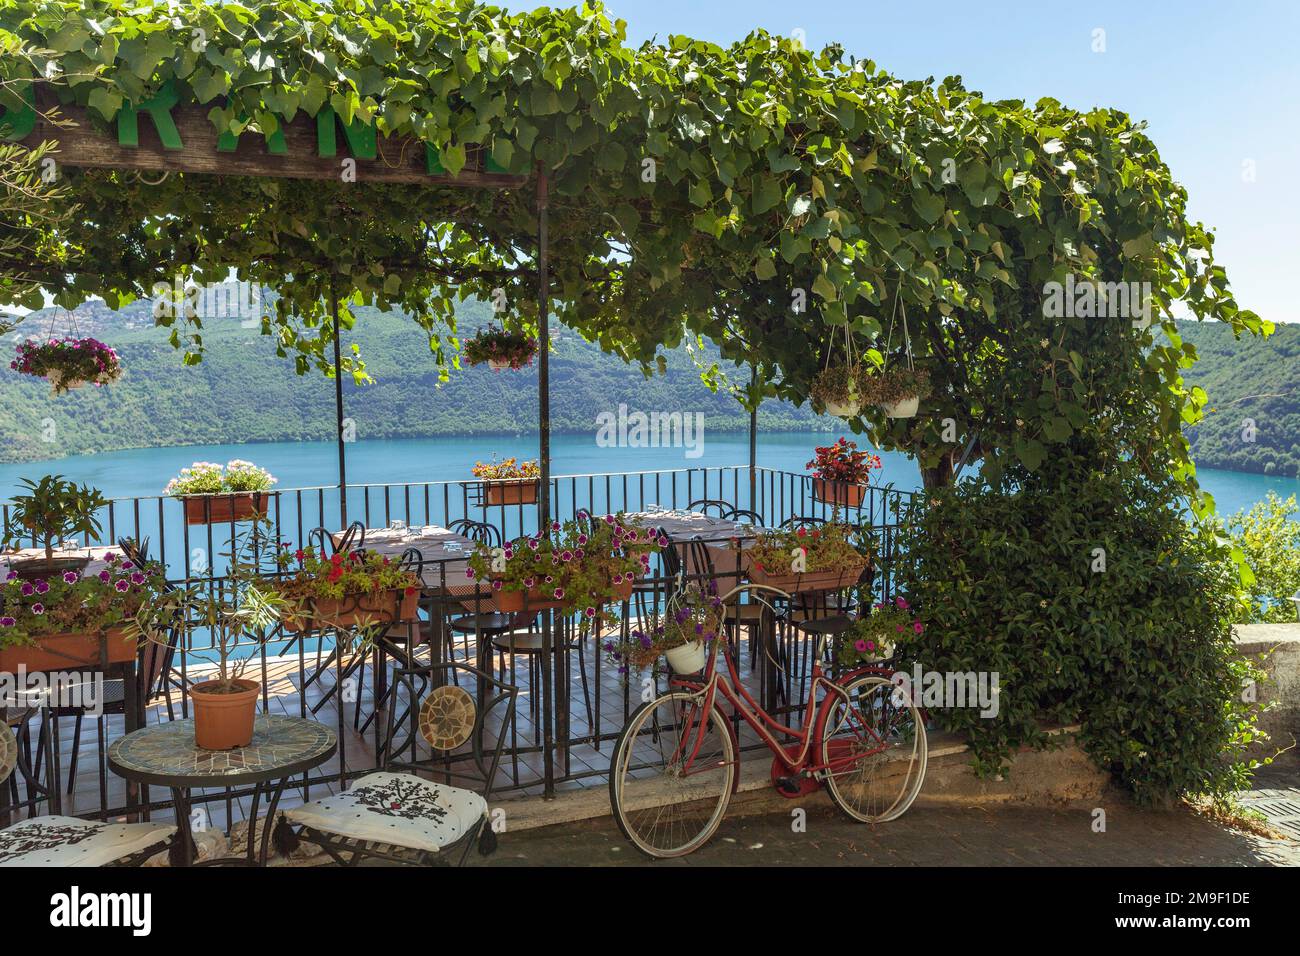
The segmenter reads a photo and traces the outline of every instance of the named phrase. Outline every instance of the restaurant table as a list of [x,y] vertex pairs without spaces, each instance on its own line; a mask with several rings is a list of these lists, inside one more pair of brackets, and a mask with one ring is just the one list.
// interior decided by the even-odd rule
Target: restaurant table
[[[137,658],[133,657],[130,661],[109,664],[105,667],[70,662],[65,670],[91,674],[103,673],[105,680],[121,680],[123,684],[123,710],[127,732],[143,727],[146,702],[141,699],[137,679]],[[55,558],[88,557],[91,561],[80,571],[83,576],[97,575],[109,567],[108,556],[112,554],[123,557],[122,548],[114,546],[92,546],[73,549],[55,549]],[[45,559],[44,548],[31,547],[0,553],[0,583],[5,580],[11,568],[13,559],[24,560]],[[58,770],[58,760],[53,762],[53,784],[49,796],[51,813],[61,812],[62,788]],[[51,709],[58,702],[48,701],[42,708],[43,718],[52,721],[49,746],[56,754],[58,746],[57,722],[53,718]],[[133,785],[128,790],[128,805],[134,805],[138,795]]]
[[[335,731],[320,722],[297,717],[260,714],[256,717],[252,742],[248,746],[227,751],[207,751],[195,745],[193,719],[169,721],[135,731],[113,742],[108,751],[108,766],[128,781],[171,788],[178,831],[170,851],[172,866],[190,866],[194,855],[190,813],[191,789],[254,786],[248,819],[250,823],[245,858],[231,857],[207,862],[254,866],[266,864],[278,802],[291,777],[317,767],[331,757],[338,747]],[[271,794],[261,832],[260,851],[255,853],[254,831],[260,799],[267,793]]]

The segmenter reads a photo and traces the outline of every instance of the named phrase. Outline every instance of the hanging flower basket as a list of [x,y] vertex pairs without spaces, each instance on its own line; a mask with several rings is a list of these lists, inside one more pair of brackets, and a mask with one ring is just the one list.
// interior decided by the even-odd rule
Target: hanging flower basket
[[537,340],[521,332],[514,332],[490,326],[480,330],[463,344],[462,352],[467,362],[473,366],[486,364],[495,371],[507,369],[518,369],[531,364],[538,347]]
[[99,387],[120,380],[122,369],[119,356],[112,348],[93,338],[57,338],[44,343],[24,342],[18,346],[17,355],[10,368],[20,373],[46,379],[52,387],[52,395],[57,396],[91,383]]
[[929,372],[906,367],[895,367],[885,369],[869,378],[864,385],[864,395],[867,401],[880,407],[888,418],[910,418],[917,414],[921,400],[930,394]]
[[831,364],[830,352],[827,353],[827,364],[814,378],[811,384],[810,395],[814,408],[842,418],[851,418],[856,416],[862,408],[862,384],[868,371],[856,358],[851,336],[845,327],[845,363],[840,365]]

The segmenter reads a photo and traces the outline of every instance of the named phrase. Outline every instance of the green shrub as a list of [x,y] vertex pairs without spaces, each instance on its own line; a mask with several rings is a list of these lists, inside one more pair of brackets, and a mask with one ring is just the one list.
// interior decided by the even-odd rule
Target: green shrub
[[1211,531],[1187,525],[1172,490],[1133,475],[1072,475],[1051,484],[999,490],[971,482],[926,493],[928,507],[909,518],[901,541],[909,557],[901,576],[926,627],[899,654],[927,670],[999,673],[999,711],[994,718],[981,718],[977,709],[946,709],[933,712],[940,725],[968,737],[980,773],[1001,772],[1015,748],[1049,746],[1044,725],[1081,723],[1080,746],[1142,801],[1155,802],[1190,793],[1224,798],[1247,782],[1249,766],[1234,758],[1258,736],[1250,706],[1241,701],[1243,682],[1257,676],[1252,666],[1235,653],[1230,626],[1240,600],[1237,571],[1226,548]]
[[1266,500],[1259,502],[1248,510],[1240,511],[1226,521],[1226,530],[1232,540],[1243,552],[1247,563],[1254,573],[1255,580],[1249,587],[1249,602],[1238,610],[1238,623],[1275,622],[1296,622],[1298,606],[1289,598],[1300,593],[1300,509],[1295,495],[1284,500],[1270,491]]

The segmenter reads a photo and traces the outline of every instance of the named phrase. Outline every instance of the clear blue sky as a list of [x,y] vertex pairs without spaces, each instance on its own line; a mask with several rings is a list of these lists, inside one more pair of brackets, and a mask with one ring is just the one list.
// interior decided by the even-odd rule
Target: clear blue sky
[[[1300,51],[1300,0],[1251,0],[1247,2],[1148,0],[1067,4],[1051,0],[1006,0],[980,3],[937,0],[884,4],[861,0],[606,0],[607,9],[627,22],[630,42],[677,33],[726,44],[758,27],[788,36],[801,29],[807,45],[817,50],[831,41],[905,79],[962,75],[968,87],[995,98],[1035,99],[1050,95],[1073,107],[1110,106],[1147,121],[1162,156],[1189,192],[1191,213],[1217,231],[1216,256],[1227,270],[1239,303],[1273,321],[1300,321],[1300,305],[1289,283],[1300,271]],[[1105,53],[1093,53],[1093,30],[1105,30]],[[1243,162],[1253,160],[1254,182],[1243,181]]]

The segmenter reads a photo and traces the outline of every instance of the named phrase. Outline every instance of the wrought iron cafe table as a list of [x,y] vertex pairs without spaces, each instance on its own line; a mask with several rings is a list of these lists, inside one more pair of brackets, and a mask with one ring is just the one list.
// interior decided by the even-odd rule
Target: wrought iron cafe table
[[[225,858],[212,862],[265,866],[278,802],[291,777],[317,767],[331,757],[338,747],[335,731],[315,720],[279,715],[257,715],[252,742],[248,746],[227,751],[207,751],[195,745],[193,719],[171,721],[137,730],[115,741],[108,750],[108,766],[128,781],[171,788],[178,831],[171,850],[172,866],[189,866],[193,860],[194,850],[190,814],[190,790],[253,785],[246,858]],[[261,827],[260,850],[255,853],[254,833],[259,804],[264,794],[269,795],[268,811]]]

